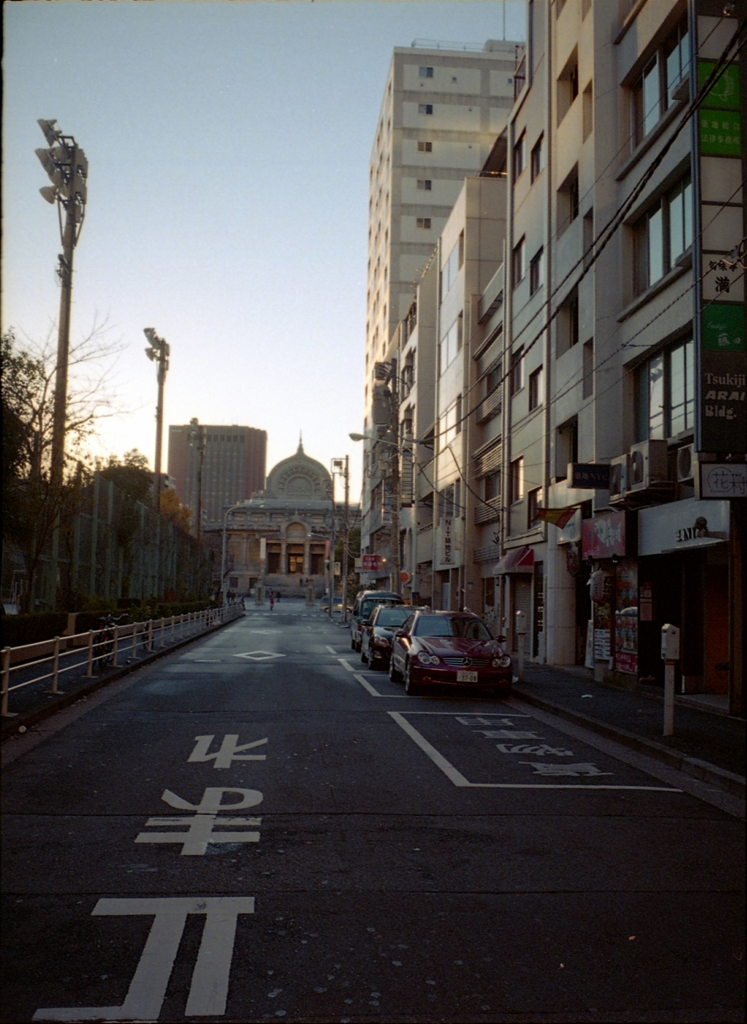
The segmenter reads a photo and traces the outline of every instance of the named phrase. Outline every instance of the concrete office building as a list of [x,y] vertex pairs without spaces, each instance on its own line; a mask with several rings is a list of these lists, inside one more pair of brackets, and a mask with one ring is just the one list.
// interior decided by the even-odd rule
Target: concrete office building
[[[201,500],[203,525],[222,523],[225,507],[248,499],[265,484],[267,431],[245,426],[229,425],[201,425],[200,429],[204,432],[204,458],[202,464],[202,496]],[[168,451],[168,474],[174,478],[178,498],[193,511],[192,532],[196,534],[197,512],[200,501],[198,482],[200,455],[192,424],[169,426]]]
[[[419,287],[417,312],[397,331],[399,368],[414,357],[416,388],[396,394],[402,433],[411,421],[425,382],[417,367],[432,366],[433,405],[416,436],[434,435],[434,449],[415,451],[422,503],[399,522],[404,567],[435,607],[468,606],[489,615],[517,650],[516,611],[525,613],[528,656],[551,665],[586,665],[595,675],[629,687],[663,680],[659,633],[665,621],[680,627],[682,643],[676,682],[682,692],[706,694],[736,714],[744,714],[744,572],[747,424],[744,281],[746,223],[743,188],[747,170],[740,130],[740,96],[747,95],[746,62],[738,59],[746,5],[664,0],[621,4],[533,0],[528,5],[528,51],[517,73],[517,99],[482,173],[506,177],[506,258],[485,287],[479,274],[456,285],[463,307],[464,360],[447,369],[438,357],[453,312],[443,279],[457,232],[475,236],[502,231],[500,218],[472,223],[455,209]],[[462,389],[462,438],[452,438],[448,416]],[[447,517],[454,570],[444,564],[444,528]],[[417,544],[408,546],[408,524],[417,524]]]
[[[491,40],[479,51],[413,44],[412,48],[396,48],[389,71],[370,164],[365,405],[364,434],[370,435],[375,426],[375,392],[386,390],[385,379],[377,365],[391,360],[390,342],[399,322],[406,317],[415,297],[416,286],[460,192],[464,178],[479,171],[504,124],[513,99],[513,77],[519,43]],[[363,551],[374,552],[388,543],[386,500],[379,506],[372,494],[383,481],[377,465],[372,462],[367,444],[363,491]]]

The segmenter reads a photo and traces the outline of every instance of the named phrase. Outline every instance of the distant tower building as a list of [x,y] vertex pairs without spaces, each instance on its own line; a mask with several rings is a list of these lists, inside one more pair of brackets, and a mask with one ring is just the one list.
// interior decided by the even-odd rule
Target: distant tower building
[[[203,521],[208,524],[222,522],[225,507],[251,498],[252,494],[263,489],[265,483],[267,431],[245,426],[229,425],[201,425],[205,438],[204,459],[202,469],[202,501]],[[198,478],[200,457],[197,444],[189,444],[193,426],[187,425],[169,426],[168,472],[174,479],[178,496],[193,512],[192,530],[196,533],[196,516],[199,503]]]
[[[522,43],[488,40],[482,49],[456,48],[455,44],[419,44],[394,50],[370,161],[364,433],[370,436],[380,418],[373,410],[376,364],[391,360],[390,342],[398,323],[406,318],[414,300],[416,288],[467,177],[479,174],[496,140],[505,127],[515,94],[514,73],[524,48]],[[366,446],[363,498],[363,549],[367,550],[378,523],[368,515],[377,481]]]

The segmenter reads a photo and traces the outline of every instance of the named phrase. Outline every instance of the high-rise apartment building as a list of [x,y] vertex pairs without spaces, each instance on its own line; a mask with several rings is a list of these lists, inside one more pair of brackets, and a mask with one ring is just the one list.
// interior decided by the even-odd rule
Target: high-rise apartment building
[[[514,73],[522,43],[489,40],[481,51],[415,45],[394,50],[376,133],[370,164],[365,406],[364,433],[368,436],[376,424],[373,408],[377,365],[388,360],[392,335],[414,301],[416,286],[467,177],[479,172],[505,123],[514,98]],[[363,550],[375,550],[378,542],[370,536],[382,526],[370,499],[378,480],[366,452],[363,492]]]
[[[222,523],[225,507],[251,498],[253,493],[262,489],[265,483],[267,435],[266,431],[246,426],[228,425],[199,425],[187,424],[169,426],[168,473],[174,478],[177,493],[181,501],[193,511],[192,531],[196,532],[198,507],[202,507],[202,517],[205,524]],[[198,482],[202,456],[202,477],[201,498]],[[203,436],[203,451],[201,457],[199,432]]]

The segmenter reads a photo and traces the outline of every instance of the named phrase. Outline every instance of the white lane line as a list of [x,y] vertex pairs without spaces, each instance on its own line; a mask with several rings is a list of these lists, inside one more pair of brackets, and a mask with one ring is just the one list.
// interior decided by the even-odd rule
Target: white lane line
[[353,666],[346,660],[344,658],[338,657],[337,659],[344,668],[350,672],[355,673],[357,669]]
[[663,786],[596,784],[509,783],[473,783],[468,780],[408,722],[401,713],[393,711],[387,712],[407,734],[447,776],[454,785],[464,788],[503,789],[589,789],[650,791],[674,793],[683,792],[675,787]]
[[333,647],[329,645],[325,645],[327,650],[332,654],[335,655],[336,651]]
[[355,672],[354,677],[359,684],[371,695],[375,697],[382,697],[383,695],[376,690],[363,676]]

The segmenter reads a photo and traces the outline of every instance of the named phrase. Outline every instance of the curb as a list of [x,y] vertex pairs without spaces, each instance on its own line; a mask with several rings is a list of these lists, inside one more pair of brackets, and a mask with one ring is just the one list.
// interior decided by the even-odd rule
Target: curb
[[513,693],[530,704],[581,725],[589,730],[656,758],[674,768],[702,781],[707,782],[733,795],[745,798],[746,781],[743,777],[697,758],[673,750],[655,741],[647,739],[621,728],[573,711],[534,695],[519,687],[514,682]]
[[237,617],[226,623],[220,623],[211,627],[196,635],[175,642],[169,646],[149,654],[131,663],[118,668],[110,673],[63,695],[43,707],[24,713],[20,713],[10,721],[4,721],[0,730],[0,742],[18,733],[21,727],[28,728],[112,683],[118,681],[131,673],[164,657],[237,621]]

